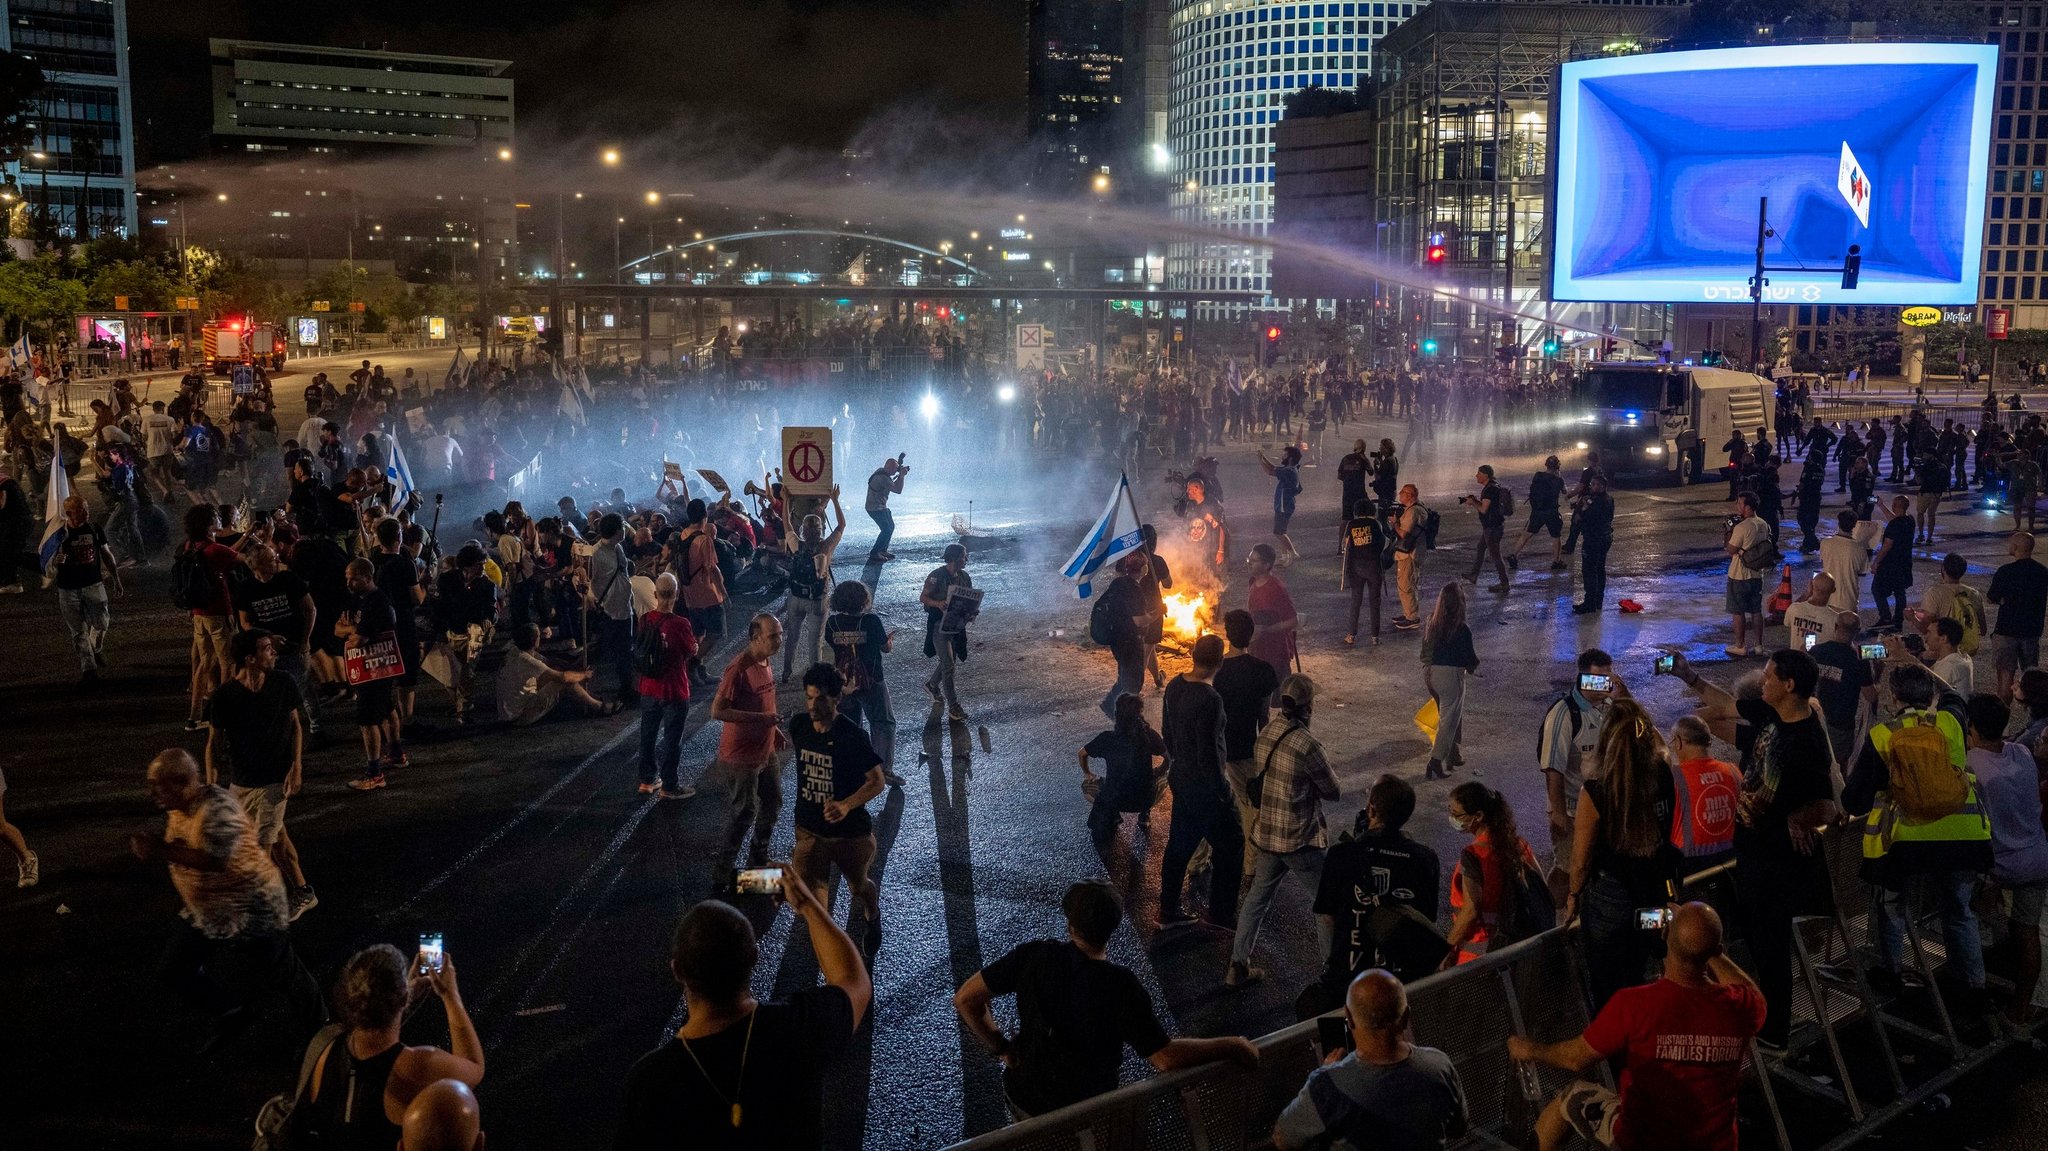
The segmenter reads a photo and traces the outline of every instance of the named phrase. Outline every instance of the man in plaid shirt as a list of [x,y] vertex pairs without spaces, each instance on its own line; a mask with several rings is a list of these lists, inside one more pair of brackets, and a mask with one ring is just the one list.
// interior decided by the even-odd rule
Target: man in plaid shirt
[[[1249,964],[1261,924],[1270,909],[1282,878],[1291,870],[1300,877],[1312,899],[1320,884],[1327,838],[1321,804],[1339,799],[1339,789],[1319,741],[1308,731],[1315,685],[1308,677],[1294,673],[1281,682],[1279,709],[1259,734],[1254,747],[1251,782],[1246,785],[1245,806],[1255,814],[1246,831],[1254,856],[1252,884],[1240,912],[1225,984],[1233,989],[1261,981],[1264,972]],[[1320,948],[1327,954],[1332,926],[1319,917],[1316,924]]]

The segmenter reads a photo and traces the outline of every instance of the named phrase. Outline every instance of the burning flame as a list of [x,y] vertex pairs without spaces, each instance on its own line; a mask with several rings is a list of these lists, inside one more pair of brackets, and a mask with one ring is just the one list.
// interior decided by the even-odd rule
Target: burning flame
[[1174,593],[1164,595],[1164,633],[1183,643],[1189,643],[1212,630],[1208,625],[1211,614],[1211,605],[1207,597],[1199,593]]

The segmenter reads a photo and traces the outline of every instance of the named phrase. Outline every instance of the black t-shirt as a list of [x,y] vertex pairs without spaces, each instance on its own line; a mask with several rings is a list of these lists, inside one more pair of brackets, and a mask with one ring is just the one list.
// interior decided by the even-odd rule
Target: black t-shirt
[[1152,766],[1155,757],[1163,752],[1163,744],[1153,732],[1146,728],[1132,737],[1112,730],[1096,734],[1083,749],[1092,758],[1103,760],[1105,765],[1104,782],[1100,800],[1123,812],[1149,811],[1153,800],[1153,777]]
[[[684,1042],[674,1037],[636,1062],[626,1078],[622,1118],[613,1144],[617,1151],[669,1151],[682,1146],[698,1151],[759,1151],[766,1148],[810,1149],[823,1147],[822,1100],[826,1068],[850,1044],[855,1024],[850,1001],[843,990],[827,985],[799,991],[784,1000],[759,1004],[751,1021],[741,1020],[717,1034]],[[735,1098],[741,1110],[741,1125],[733,1127],[732,1110]]]
[[855,838],[870,834],[873,825],[865,808],[853,808],[836,824],[826,821],[823,808],[827,801],[847,799],[861,789],[870,770],[881,763],[863,729],[844,714],[838,715],[830,731],[819,733],[809,715],[801,711],[790,718],[789,733],[796,752],[798,786],[795,804],[795,826],[822,837]]
[[299,702],[297,692],[287,677],[274,671],[265,676],[261,689],[253,692],[237,679],[231,679],[214,692],[206,708],[208,721],[227,743],[229,778],[238,787],[264,787],[283,782],[292,763],[291,718]]
[[1228,805],[1230,798],[1223,774],[1223,760],[1217,757],[1226,754],[1225,717],[1222,699],[1213,686],[1176,675],[1163,692],[1161,734],[1167,748],[1170,783],[1178,803],[1214,802]]
[[1387,539],[1385,530],[1379,519],[1370,516],[1349,519],[1346,524],[1346,537],[1345,564],[1349,575],[1354,578],[1368,575],[1380,570],[1381,558]]
[[103,560],[107,541],[97,525],[88,521],[76,527],[67,524],[60,532],[58,550],[55,560],[57,588],[65,590],[77,590],[103,582],[104,577]]
[[1535,475],[1532,479],[1528,496],[1529,509],[1532,513],[1557,512],[1564,488],[1563,478],[1546,470]]
[[1223,702],[1226,761],[1232,762],[1246,760],[1252,757],[1257,734],[1268,718],[1270,698],[1279,685],[1278,675],[1270,664],[1250,654],[1226,657],[1215,675],[1213,685]]
[[1647,856],[1626,855],[1615,849],[1604,832],[1611,815],[1604,778],[1585,780],[1584,790],[1600,816],[1602,830],[1594,835],[1590,875],[1608,874],[1620,880],[1638,906],[1656,906],[1669,899],[1665,882],[1673,877],[1682,858],[1670,842],[1669,836],[1676,799],[1675,783],[1667,766],[1660,763],[1656,768],[1656,788],[1652,821],[1658,832],[1657,847]]
[[1014,1041],[1015,1057],[1004,1077],[1008,1095],[1023,1111],[1036,1116],[1110,1091],[1117,1087],[1123,1047],[1127,1044],[1142,1057],[1150,1057],[1169,1042],[1148,994],[1132,971],[1107,961],[1087,958],[1071,941],[1042,940],[1025,943],[983,969],[981,976],[993,995],[1016,994],[1019,1029]]
[[1841,641],[1828,641],[1817,644],[1809,653],[1819,665],[1820,674],[1814,694],[1829,722],[1839,731],[1853,728],[1862,691],[1874,683],[1869,664],[1851,644]]
[[1915,520],[1910,516],[1900,516],[1887,521],[1881,537],[1892,545],[1877,565],[1877,574],[1904,579],[1910,584],[1913,545],[1915,533]]
[[2048,615],[2048,567],[2030,557],[2006,563],[1995,571],[1988,596],[1999,605],[1999,612],[1992,634],[2027,639],[2038,639],[2043,632],[2044,615]]
[[377,566],[376,581],[379,590],[384,593],[395,613],[396,629],[402,647],[414,642],[416,630],[414,590],[420,582],[417,570],[411,558],[403,553],[387,554],[379,552],[371,558]]
[[275,633],[291,644],[298,644],[305,633],[306,620],[300,614],[301,600],[310,593],[306,580],[294,572],[281,570],[270,581],[258,580],[252,576],[234,589],[233,602],[238,613],[247,612],[255,627]]
[[1505,514],[1502,508],[1502,490],[1498,484],[1489,482],[1476,497],[1477,504],[1485,505],[1479,514],[1479,521],[1482,527],[1489,529],[1499,528],[1504,525]]
[[1329,848],[1312,908],[1315,913],[1334,917],[1336,929],[1332,936],[1329,970],[1348,978],[1383,963],[1368,930],[1368,918],[1382,902],[1407,905],[1433,921],[1437,917],[1441,871],[1438,855],[1430,848],[1399,832],[1369,831],[1355,839],[1338,843]]
[[850,666],[857,666],[866,679],[862,684],[847,683],[849,691],[879,685],[883,682],[883,649],[888,633],[879,618],[869,611],[857,615],[833,614],[827,618],[825,629],[827,640],[834,652],[834,660],[844,676]]
[[1104,612],[1110,631],[1108,647],[1136,648],[1143,638],[1133,618],[1146,610],[1138,580],[1135,576],[1117,576],[1102,593],[1103,599],[1092,611]]
[[1944,464],[1946,452],[1942,457],[1929,461],[1927,466],[1920,467],[1918,491],[1923,494],[1941,494],[1947,490],[1949,476]]
[[1784,722],[1773,707],[1761,700],[1737,700],[1740,728],[1749,729],[1742,765],[1744,781],[1739,801],[1736,846],[1738,853],[1754,852],[1758,858],[1787,864],[1819,858],[1800,855],[1791,844],[1787,821],[1793,812],[1816,800],[1833,798],[1828,737],[1817,713],[1791,725]]
[[382,590],[373,590],[367,594],[354,597],[351,612],[354,618],[354,627],[358,641],[366,640],[391,633],[396,629],[395,615],[389,598]]

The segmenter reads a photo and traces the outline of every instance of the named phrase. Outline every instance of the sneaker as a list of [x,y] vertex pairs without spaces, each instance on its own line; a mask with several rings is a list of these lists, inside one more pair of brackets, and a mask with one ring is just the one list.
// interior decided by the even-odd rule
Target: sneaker
[[13,595],[24,594],[25,590],[23,585],[19,583],[13,583],[0,588],[0,594],[9,595]]
[[1393,625],[1397,630],[1410,631],[1417,630],[1420,626],[1419,621],[1403,619],[1396,619]]
[[30,850],[25,859],[18,862],[18,875],[17,888],[27,888],[37,885],[39,881],[39,858],[36,852]]
[[645,782],[637,784],[637,792],[641,795],[646,795],[653,794],[659,790],[659,785],[651,782]]
[[1729,645],[1724,648],[1725,654],[1732,658],[1740,658],[1745,657],[1749,654],[1749,650],[1745,647],[1736,645]]
[[288,896],[288,919],[294,922],[305,913],[318,905],[318,897],[311,885],[307,884],[290,892]]
[[387,756],[387,766],[402,768],[409,768],[412,764],[408,751],[401,747],[394,756]]
[[948,713],[948,718],[952,721],[958,723],[964,723],[968,721],[968,716],[964,711],[957,708],[953,708]]
[[691,799],[696,793],[696,788],[688,786],[684,786],[678,789],[672,790],[665,787],[660,789],[657,794],[659,799],[665,801],[677,801]]
[[1512,570],[1519,570],[1519,563],[1518,556],[1514,555],[1510,555],[1506,557],[1506,564]]
[[1176,909],[1170,911],[1162,910],[1158,916],[1157,927],[1161,930],[1185,926],[1190,926],[1200,922],[1199,917],[1184,910]]
[[349,782],[348,787],[360,791],[365,791],[381,789],[387,786],[387,780],[383,771],[375,769],[366,769],[363,775]]
[[883,773],[886,784],[891,787],[900,787],[905,786],[906,781],[901,775],[890,769],[885,768]]
[[188,733],[192,733],[206,730],[207,726],[205,722],[199,719],[194,718],[186,720],[183,730]]
[[1224,981],[1226,987],[1235,989],[1249,986],[1261,982],[1265,977],[1263,970],[1245,963],[1233,961],[1227,969]]

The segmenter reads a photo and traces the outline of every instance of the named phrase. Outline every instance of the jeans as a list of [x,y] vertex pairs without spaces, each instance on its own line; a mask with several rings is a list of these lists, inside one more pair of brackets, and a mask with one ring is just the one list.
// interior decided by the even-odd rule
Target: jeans
[[689,700],[668,702],[644,694],[641,699],[639,782],[646,785],[656,782],[658,769],[659,781],[664,788],[671,791],[680,790],[677,775],[681,743],[689,709]]
[[869,687],[848,693],[842,699],[841,712],[851,717],[867,730],[873,748],[886,770],[893,770],[894,743],[897,724],[885,683],[878,682]]
[[285,676],[291,683],[297,695],[299,712],[308,734],[319,731],[319,724],[312,698],[307,690],[308,678],[307,656],[303,650],[291,643],[280,642],[274,671]]
[[58,589],[57,593],[60,616],[70,634],[81,672],[97,669],[96,659],[102,648],[110,623],[109,600],[104,582],[97,582],[78,589]]
[[[792,661],[801,654],[804,661],[803,670],[807,670],[811,664],[828,657],[820,653],[824,646],[824,630],[826,615],[822,598],[813,599],[788,594],[782,613],[782,621],[785,634],[783,657],[782,679],[786,681],[791,677]],[[807,650],[802,650],[806,618],[816,621],[811,626],[811,642]]]
[[1636,923],[1637,902],[1622,882],[1604,872],[1593,877],[1580,892],[1577,906],[1595,1013],[1618,991],[1644,983],[1647,964],[1662,951],[1659,934],[1641,930]]
[[879,558],[887,551],[895,529],[893,514],[885,507],[867,512],[878,527],[878,534],[870,552],[870,558]]
[[1369,595],[1371,634],[1377,638],[1381,630],[1381,607],[1383,596],[1383,576],[1379,568],[1373,567],[1363,576],[1354,575],[1349,578],[1349,624],[1346,634],[1354,636],[1358,634],[1361,604],[1366,602]]
[[1432,695],[1438,704],[1439,716],[1436,738],[1431,748],[1430,758],[1447,766],[1456,766],[1462,763],[1460,748],[1462,721],[1462,706],[1466,673],[1463,668],[1450,666],[1431,666],[1426,669],[1426,680]]
[[719,851],[715,859],[715,867],[720,871],[732,867],[750,824],[755,836],[748,853],[749,864],[757,866],[767,860],[770,840],[782,803],[781,763],[771,758],[764,766],[740,765],[721,760],[715,762],[704,783],[724,790],[727,806]]
[[158,963],[158,978],[183,998],[217,1016],[248,1006],[251,992],[266,986],[284,996],[302,1029],[310,1034],[326,1016],[319,986],[294,951],[287,933],[213,940],[188,923],[181,923]]
[[599,643],[606,659],[611,665],[618,680],[617,693],[624,702],[631,702],[637,698],[638,676],[634,668],[633,647],[634,622],[631,617],[616,619],[600,613],[596,618]]
[[[1982,988],[1985,984],[1985,968],[1977,917],[1971,903],[1979,875],[1975,871],[1961,870],[1932,873],[1908,882],[1924,882],[1935,894],[1950,963],[1955,964],[1970,988]],[[1901,971],[1905,947],[1905,916],[1910,913],[1907,892],[1874,888],[1871,913],[1873,942],[1880,962],[1895,975]]]
[[1100,709],[1114,722],[1116,701],[1123,694],[1140,695],[1143,689],[1145,667],[1144,648],[1141,641],[1112,645],[1117,671],[1116,678],[1101,702]]
[[1220,928],[1235,930],[1238,892],[1242,876],[1243,856],[1243,836],[1236,812],[1226,796],[1184,798],[1176,792],[1172,801],[1170,830],[1162,862],[1160,906],[1162,919],[1178,913],[1188,864],[1198,843],[1207,842],[1212,850],[1209,902],[1209,920]]
[[958,700],[955,684],[956,657],[950,635],[939,634],[936,638],[936,663],[926,682],[927,691],[946,703],[950,713],[957,714],[965,713]]
[[[1302,881],[1312,903],[1318,891],[1325,859],[1325,849],[1311,846],[1284,853],[1271,852],[1255,846],[1252,883],[1242,905],[1232,947],[1231,962],[1249,964],[1263,920],[1271,908],[1281,881],[1289,871],[1296,873]],[[1330,948],[1331,924],[1323,917],[1317,916],[1318,956],[1328,956]]]

